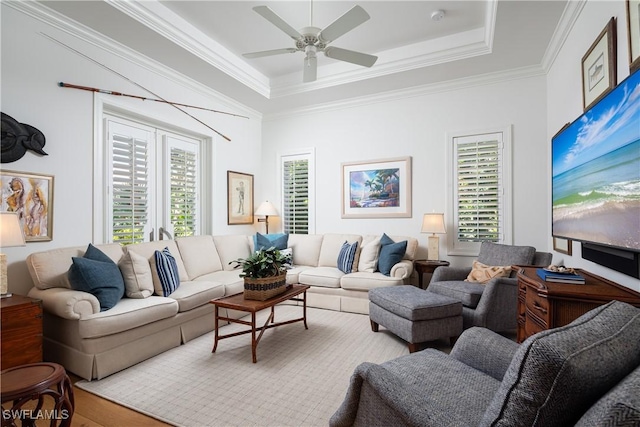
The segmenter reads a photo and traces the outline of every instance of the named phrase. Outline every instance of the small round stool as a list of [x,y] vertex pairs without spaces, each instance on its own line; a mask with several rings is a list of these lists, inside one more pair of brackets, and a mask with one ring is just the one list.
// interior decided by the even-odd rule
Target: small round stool
[[[74,410],[74,400],[72,384],[64,369],[61,365],[53,363],[35,363],[10,368],[0,372],[0,384],[2,407],[2,426],[16,426],[16,421],[20,420],[23,426],[35,426],[36,420],[50,420],[50,427],[58,426],[63,427],[70,426]],[[53,408],[43,408],[44,401],[46,396],[50,396],[54,402]],[[25,408],[22,406],[31,401],[38,401],[34,409],[31,404]],[[6,407],[4,403],[10,403],[12,407]]]

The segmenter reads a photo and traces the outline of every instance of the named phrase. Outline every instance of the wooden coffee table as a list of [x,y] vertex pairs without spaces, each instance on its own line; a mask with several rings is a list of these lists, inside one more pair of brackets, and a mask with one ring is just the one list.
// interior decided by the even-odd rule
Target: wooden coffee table
[[[302,321],[306,329],[308,329],[306,321],[306,291],[311,287],[307,285],[290,285],[284,293],[264,301],[250,300],[244,299],[243,293],[233,295],[209,301],[215,306],[215,340],[212,352],[215,353],[219,340],[229,338],[248,333],[252,334],[252,355],[253,363],[257,363],[257,346],[265,330],[269,328]],[[275,323],[274,309],[277,304],[288,300],[299,301],[303,302],[303,317],[282,322]],[[223,335],[219,334],[219,320],[227,321],[233,323],[243,324],[252,327],[250,329]],[[251,321],[219,316],[219,308],[225,308],[251,313]],[[267,320],[263,326],[256,326],[256,313],[266,308],[271,308],[271,313]],[[260,331],[259,335],[256,338],[256,331]],[[301,294],[303,298],[295,298]]]

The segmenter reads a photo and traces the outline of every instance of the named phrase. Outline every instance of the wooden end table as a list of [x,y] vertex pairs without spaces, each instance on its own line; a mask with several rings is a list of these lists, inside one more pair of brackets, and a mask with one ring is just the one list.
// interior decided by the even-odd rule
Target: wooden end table
[[[36,426],[36,421],[40,419],[50,420],[50,426],[70,426],[74,410],[74,396],[71,382],[64,368],[60,364],[43,362],[16,366],[0,372],[2,409],[2,426],[17,426],[16,421],[21,420],[21,426]],[[53,410],[44,406],[46,395],[54,400]],[[32,401],[37,402],[34,410],[31,405],[23,406]]]
[[[306,321],[306,291],[311,287],[307,285],[291,285],[284,293],[264,301],[251,300],[245,299],[243,293],[233,295],[209,301],[215,306],[215,338],[212,353],[215,353],[219,340],[229,338],[248,333],[251,333],[252,339],[252,357],[253,363],[257,363],[257,346],[265,330],[274,327],[302,321],[306,330],[308,327]],[[282,322],[275,323],[274,309],[277,304],[289,300],[291,300],[303,302],[303,313],[302,317]],[[219,320],[246,325],[251,327],[250,329],[223,335],[219,334]],[[251,321],[249,322],[244,320],[225,317],[219,315],[219,308],[224,308],[251,313]],[[270,315],[263,326],[256,326],[256,313],[266,308],[271,308]],[[259,335],[256,338],[256,331],[260,331]],[[301,294],[303,298],[295,298]]]
[[[448,266],[451,264],[447,261],[441,260],[414,260],[414,269],[418,272],[419,288],[424,289],[423,284],[423,274],[428,273],[432,274],[437,267],[444,266]],[[428,288],[428,282],[427,285]]]

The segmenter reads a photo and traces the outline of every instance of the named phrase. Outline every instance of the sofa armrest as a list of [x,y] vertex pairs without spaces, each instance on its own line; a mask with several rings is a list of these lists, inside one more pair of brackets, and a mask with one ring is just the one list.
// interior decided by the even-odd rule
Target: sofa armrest
[[469,267],[448,267],[442,266],[437,268],[436,268],[431,278],[431,282],[450,281],[454,281],[463,280],[467,278],[472,269]]
[[450,356],[474,368],[491,376],[499,381],[501,381],[512,360],[513,356],[518,348],[519,344],[488,329],[479,327],[473,327],[464,331],[450,352]]
[[43,290],[34,287],[29,291],[28,296],[34,298],[42,300],[43,308],[46,312],[65,319],[75,320],[80,319],[84,316],[100,312],[100,305],[98,299],[93,295],[89,293],[65,288],[51,288]]
[[391,268],[390,272],[390,276],[395,278],[404,279],[410,277],[413,271],[413,262],[409,260],[402,260],[396,264]]

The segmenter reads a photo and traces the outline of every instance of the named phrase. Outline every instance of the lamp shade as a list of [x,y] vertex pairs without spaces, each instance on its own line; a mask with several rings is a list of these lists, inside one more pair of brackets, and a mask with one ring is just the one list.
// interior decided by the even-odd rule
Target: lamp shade
[[446,233],[444,221],[444,213],[430,213],[428,214],[424,214],[423,219],[421,231],[423,233],[431,233],[444,234]]
[[278,212],[275,207],[271,202],[267,201],[264,201],[258,208],[255,213],[255,215],[260,216],[275,216],[279,215]]
[[2,212],[0,215],[0,247],[6,247],[25,246],[26,244],[25,239],[19,219],[18,214],[14,212]]

